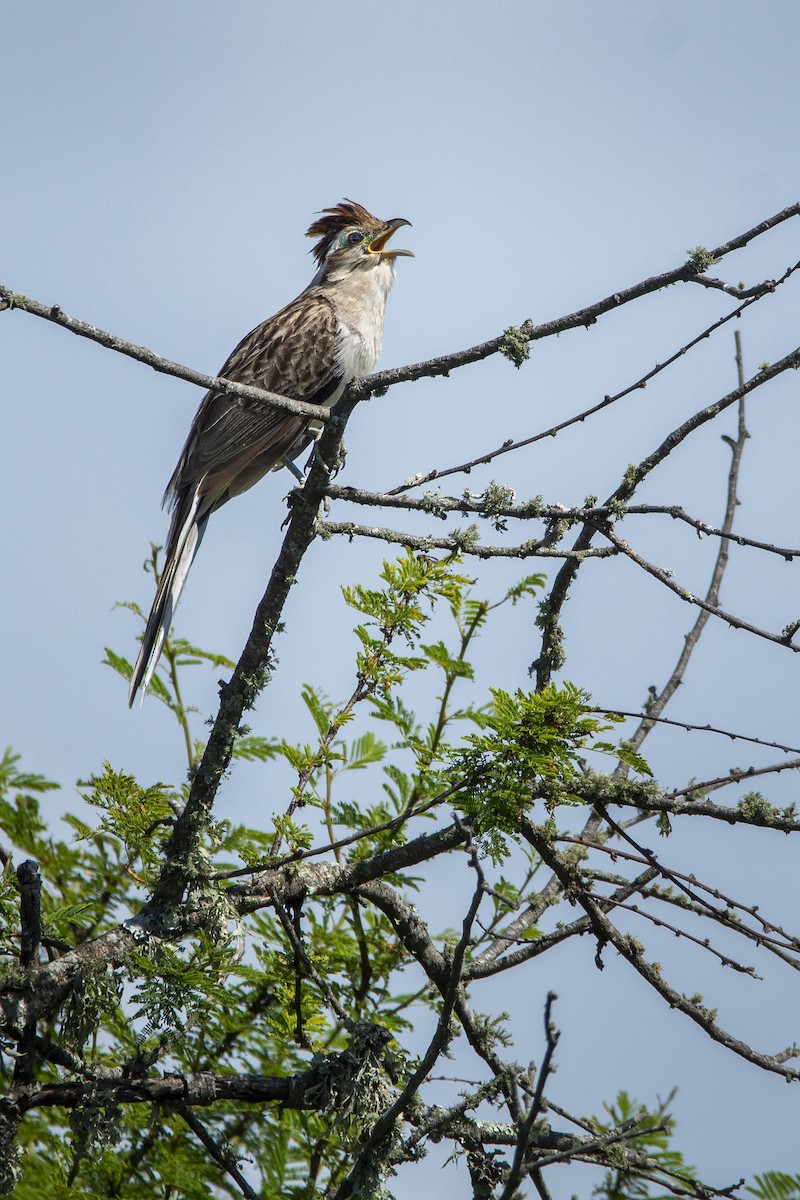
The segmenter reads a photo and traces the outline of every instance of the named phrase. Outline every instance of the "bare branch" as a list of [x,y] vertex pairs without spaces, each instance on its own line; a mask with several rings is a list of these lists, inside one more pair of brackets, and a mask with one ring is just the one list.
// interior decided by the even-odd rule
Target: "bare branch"
[[573,874],[540,831],[526,821],[522,833],[539,852],[560,880],[590,917],[600,940],[597,961],[603,944],[609,943],[672,1008],[682,1012],[703,1029],[709,1037],[745,1060],[793,1082],[800,1080],[800,1071],[787,1067],[773,1055],[763,1054],[721,1028],[712,1017],[708,1010],[679,993],[668,984],[658,966],[650,963],[645,959],[641,948],[635,940],[621,934],[604,913],[598,901],[579,885]]
[[[408,1102],[416,1093],[450,1039],[450,1020],[457,1001],[465,955],[468,948],[473,924],[484,892],[484,877],[474,846],[470,848],[470,863],[477,876],[477,883],[469,908],[462,924],[462,935],[447,963],[447,980],[437,1027],[429,1044],[418,1065],[395,1100],[378,1118],[365,1141],[352,1168],[335,1192],[332,1200],[343,1200],[352,1193],[353,1184],[364,1164],[377,1149],[389,1133],[395,1121],[403,1112]],[[463,833],[468,836],[466,829],[462,826]]]
[[[546,999],[544,1019],[546,1047],[542,1063],[538,1073],[535,1089],[525,1118],[519,1123],[517,1141],[513,1160],[507,1176],[505,1185],[498,1200],[512,1200],[523,1173],[528,1153],[531,1133],[543,1106],[544,1089],[551,1070],[552,1061],[560,1035],[551,1021],[552,1006],[557,998],[555,993],[549,992]],[[540,1161],[536,1169],[542,1168]]]
[[[455,474],[468,473],[477,466],[487,464],[498,457],[555,436],[573,425],[582,423],[590,417],[612,405],[637,390],[644,389],[651,380],[730,321],[740,317],[745,310],[764,295],[773,292],[793,275],[800,267],[800,261],[787,269],[783,276],[777,281],[772,280],[748,290],[751,295],[739,306],[719,319],[656,365],[635,382],[613,395],[605,395],[603,400],[537,434],[518,440],[507,439],[496,449],[456,466],[431,471],[417,476],[388,491],[388,495],[400,495],[410,488]],[[707,282],[705,276],[697,276],[689,282]]]
[[77,335],[92,340],[105,347],[141,362],[158,372],[176,377],[205,389],[237,397],[258,406],[269,406],[285,410],[299,416],[307,416],[324,422],[330,418],[330,410],[322,406],[313,405],[255,387],[241,384],[220,377],[210,376],[167,359],[144,347],[133,344],[122,338],[65,314],[58,305],[45,305],[29,297],[12,292],[6,287],[0,284],[0,307],[26,312],[54,323]]
[[[539,325],[524,320],[520,327],[522,333],[530,342],[557,335],[571,329],[591,326],[600,317],[646,295],[663,289],[675,283],[692,281],[703,275],[690,263],[686,263],[661,275],[654,275],[635,285],[618,291],[603,299],[558,319]],[[379,372],[360,383],[358,394],[359,398],[378,393],[395,384],[427,377],[447,375],[455,369],[484,359],[500,351],[505,335],[499,336],[462,351],[403,367]],[[715,259],[721,259],[784,222],[800,214],[800,203],[794,203],[744,233],[708,252]]]
[[[680,800],[681,795],[691,795],[695,790],[702,791],[716,783],[720,786],[720,781],[711,781],[705,784],[660,796],[641,796],[634,800],[623,797],[611,799],[611,803],[648,812],[662,812],[672,816],[700,816],[722,821],[730,825],[739,824],[771,829],[784,833],[800,832],[800,819],[794,819],[769,805],[755,805],[746,811],[741,808],[734,809],[716,804],[702,797]],[[724,777],[724,784],[737,783],[750,776],[751,772],[741,772]],[[780,771],[782,765],[764,769],[763,773]],[[791,769],[800,769],[800,759],[791,764],[785,764]]]
[[709,724],[702,725],[658,716],[651,716],[649,712],[643,713],[623,710],[612,706],[594,706],[587,711],[626,718],[633,718],[645,722],[664,725],[682,729],[686,731],[711,733],[725,737],[733,741],[742,741],[793,754],[800,755],[800,748],[794,747],[716,727]]
[[651,563],[631,547],[628,542],[618,536],[610,526],[606,525],[599,528],[600,533],[609,540],[615,548],[684,601],[701,609],[706,613],[723,621],[733,628],[745,630],[760,638],[782,645],[794,652],[800,652],[800,646],[794,644],[785,632],[775,634],[754,625],[717,606],[693,594],[673,580],[670,572]]
[[[749,393],[787,370],[800,367],[800,346],[774,364],[761,370],[755,376],[713,404],[699,410],[669,434],[654,451],[637,465],[628,469],[621,483],[604,504],[611,507],[627,503],[641,482],[691,434]],[[576,555],[561,567],[543,609],[546,619],[543,623],[544,633],[541,656],[533,665],[537,675],[537,687],[541,689],[550,679],[555,665],[561,661],[558,643],[560,614],[582,559]],[[585,523],[573,544],[573,551],[584,551],[590,547],[595,531],[607,533],[608,525]]]
[[[795,770],[800,768],[800,759],[796,759],[759,768],[750,767],[744,768],[732,768],[727,774],[695,784],[688,785],[684,788],[675,790],[668,794],[670,799],[676,799],[681,796],[710,791],[732,784],[739,784],[748,779],[758,776],[781,773],[786,770]],[[762,823],[771,827],[773,823],[771,813],[769,818]]]
[[[683,895],[677,895],[669,888],[650,886],[641,892],[643,899],[650,900],[677,908],[682,912],[690,912],[701,918],[710,918],[718,925],[748,940],[779,958],[794,970],[800,971],[800,939],[788,935],[781,929],[776,933],[768,932],[777,928],[759,916],[755,906],[750,907],[734,902],[728,904],[724,910],[710,908],[706,905],[699,905],[690,901]],[[607,882],[618,886],[621,880],[615,873],[592,870],[593,879],[598,882]],[[750,928],[743,920],[732,915],[737,910],[749,916],[759,924],[757,929]],[[631,910],[642,913],[636,906],[631,905]],[[717,898],[725,899],[717,893]]]
[[[567,925],[561,925],[553,932],[544,934],[532,942],[527,942],[518,950],[513,953],[505,953],[541,917],[537,905],[530,905],[513,921],[509,923],[491,946],[469,965],[468,979],[488,977],[536,957],[570,937],[581,936],[590,929],[588,918],[581,918]],[[657,866],[650,865],[633,880],[622,881],[614,894],[599,901],[608,910],[621,904],[637,892],[641,893],[661,872]],[[587,844],[582,839],[580,845]]]

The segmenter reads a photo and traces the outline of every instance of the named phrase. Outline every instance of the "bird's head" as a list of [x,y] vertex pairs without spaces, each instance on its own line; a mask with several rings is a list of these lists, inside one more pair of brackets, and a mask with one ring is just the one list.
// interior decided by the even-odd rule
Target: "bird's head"
[[398,256],[414,256],[410,250],[388,248],[388,242],[397,229],[411,224],[405,218],[394,218],[383,222],[358,204],[347,199],[332,208],[325,209],[308,229],[307,236],[318,239],[312,251],[320,270],[329,276],[332,272],[344,274],[356,269],[369,270],[381,264],[392,264]]

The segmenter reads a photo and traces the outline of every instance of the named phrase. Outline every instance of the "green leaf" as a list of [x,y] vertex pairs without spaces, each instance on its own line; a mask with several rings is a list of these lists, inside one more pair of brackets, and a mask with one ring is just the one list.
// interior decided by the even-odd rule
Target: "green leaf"
[[559,688],[553,683],[538,693],[517,692],[512,695],[500,689],[492,689],[493,707],[485,716],[483,732],[466,735],[467,748],[453,753],[452,768],[465,781],[458,803],[473,817],[479,838],[495,860],[506,854],[502,834],[516,834],[520,821],[540,795],[544,783],[548,810],[552,812],[557,805],[577,803],[570,789],[575,777],[583,772],[582,754],[592,747],[593,737],[609,728],[592,715],[588,695],[568,682]]
[[139,785],[134,777],[115,770],[105,762],[102,775],[91,778],[86,786],[90,789],[85,796],[86,801],[103,813],[99,828],[120,838],[132,856],[138,855],[146,862],[155,862],[159,847],[159,833],[163,839],[165,829],[171,824],[175,814],[174,805],[180,800],[166,784],[158,783],[146,788]]
[[761,1200],[797,1200],[800,1195],[800,1174],[792,1175],[777,1171],[768,1171],[761,1175],[754,1175],[756,1186],[745,1188],[747,1192]]
[[48,780],[41,775],[18,771],[16,765],[21,760],[21,756],[12,752],[11,747],[6,747],[0,762],[0,797],[13,790],[42,793],[60,788],[60,784]]
[[385,744],[377,739],[372,732],[368,731],[351,744],[346,755],[346,769],[361,769],[372,763],[381,761],[387,753],[387,748]]
[[653,772],[644,758],[625,740],[617,744],[603,741],[594,743],[592,749],[612,756],[638,773],[653,778]]
[[421,648],[432,663],[441,668],[450,679],[460,678],[473,679],[474,673],[471,664],[462,658],[454,658],[450,653],[443,642],[441,641],[431,644],[422,644]]
[[280,743],[273,739],[250,735],[238,736],[233,747],[233,757],[246,761],[259,761],[264,762],[274,759],[280,752]]
[[316,725],[319,734],[322,738],[327,734],[333,719],[334,708],[328,700],[323,695],[308,684],[304,684],[301,691],[301,696]]

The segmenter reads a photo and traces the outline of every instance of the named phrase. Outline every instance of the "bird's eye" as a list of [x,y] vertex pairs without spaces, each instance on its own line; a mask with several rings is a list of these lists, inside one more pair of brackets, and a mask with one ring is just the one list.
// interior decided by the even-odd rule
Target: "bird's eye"
[[354,231],[348,235],[347,240],[348,244],[354,246],[360,243],[363,239],[362,233],[358,231]]

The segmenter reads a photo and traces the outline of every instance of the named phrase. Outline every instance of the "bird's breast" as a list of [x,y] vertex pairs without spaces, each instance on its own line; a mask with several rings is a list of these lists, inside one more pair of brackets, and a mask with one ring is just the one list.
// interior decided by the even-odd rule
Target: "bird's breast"
[[374,369],[381,351],[386,301],[394,279],[394,272],[389,263],[381,263],[380,267],[360,277],[356,275],[350,276],[345,285],[340,287],[334,302],[337,322],[337,359],[346,381],[367,375]]
[[373,369],[380,353],[382,337],[382,328],[363,328],[354,327],[341,320],[338,325],[337,354],[337,361],[342,374],[347,382],[357,377],[368,375]]

